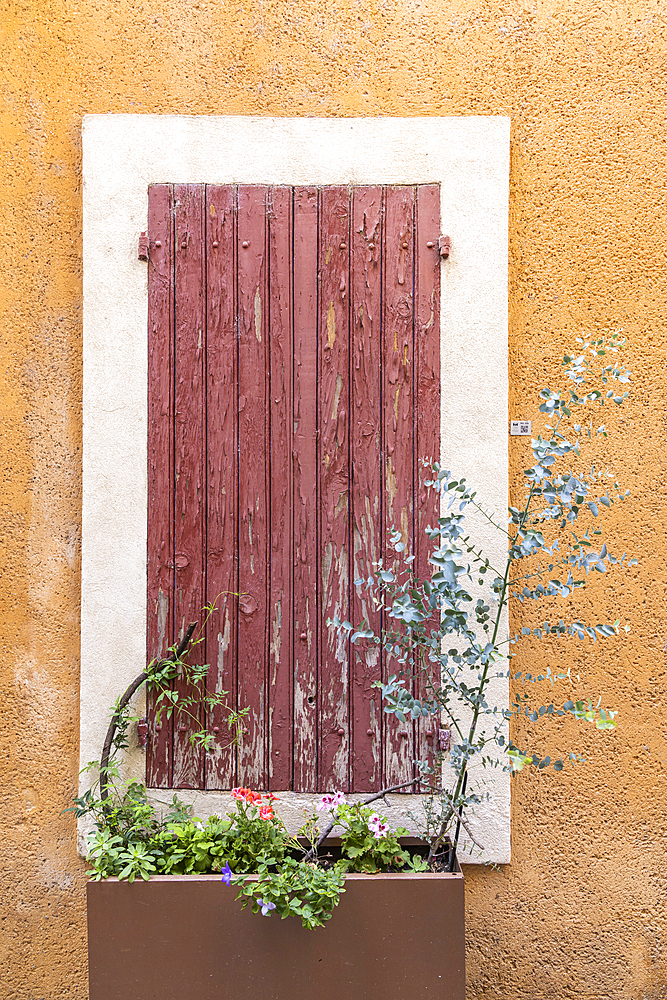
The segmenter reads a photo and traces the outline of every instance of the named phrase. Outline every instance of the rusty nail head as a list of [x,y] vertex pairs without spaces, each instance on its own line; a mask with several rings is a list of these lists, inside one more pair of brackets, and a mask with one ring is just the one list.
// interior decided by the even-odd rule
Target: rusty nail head
[[217,248],[219,246],[219,242],[216,240],[215,239],[212,243],[213,248]]
[[244,241],[242,245],[244,249],[245,248],[248,248],[249,244],[248,241]]
[[427,242],[426,247],[430,249],[434,247],[434,243],[432,241],[428,241],[430,242]]
[[341,250],[345,250],[347,245],[345,242],[341,242],[340,247]]
[[369,250],[374,250],[375,246],[374,243],[369,243]]
[[156,240],[155,243],[155,247],[157,248],[161,248],[162,244],[161,240]]
[[300,636],[301,640],[306,640],[307,638],[307,634],[304,632],[302,632]]
[[405,249],[409,248],[408,247],[408,243],[407,242],[403,242],[402,244],[402,248]]
[[344,735],[344,731],[345,732],[343,728],[339,728],[338,731],[338,735]]
[[371,730],[373,729],[368,729],[367,731],[367,735],[371,736],[373,731]]
[[219,727],[215,726],[212,731],[214,732],[212,733],[218,733],[219,731]]

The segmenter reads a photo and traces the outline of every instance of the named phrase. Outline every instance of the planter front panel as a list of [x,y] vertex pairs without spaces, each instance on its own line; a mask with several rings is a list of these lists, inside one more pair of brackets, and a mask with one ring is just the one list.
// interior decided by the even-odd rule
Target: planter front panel
[[351,875],[346,878],[346,893],[325,928],[307,931],[296,918],[261,917],[241,908],[234,889],[226,887],[218,876],[164,876],[132,884],[111,879],[88,884],[88,921],[90,1000],[191,1000],[236,1000],[243,997],[266,1000],[310,1000],[321,995],[330,1000],[360,1000],[377,996],[392,1000],[465,1000],[464,880],[462,875],[391,875]]

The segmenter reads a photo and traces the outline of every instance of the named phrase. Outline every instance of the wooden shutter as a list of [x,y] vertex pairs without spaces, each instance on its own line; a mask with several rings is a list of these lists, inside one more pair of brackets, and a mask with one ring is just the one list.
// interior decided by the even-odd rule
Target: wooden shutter
[[[433,185],[402,187],[295,187],[155,185],[149,189],[148,657],[161,656],[208,601],[218,604],[197,655],[210,665],[207,682],[213,690],[228,690],[231,704],[250,708],[242,746],[203,754],[188,742],[194,721],[151,722],[146,777],[150,786],[221,789],[240,784],[262,789],[370,791],[409,779],[430,745],[422,724],[400,725],[381,711],[379,691],[372,685],[388,671],[376,648],[363,654],[325,626],[332,615],[381,627],[380,615],[353,584],[379,558],[391,559],[386,540],[394,527],[413,540],[418,572],[429,571],[424,526],[437,517],[433,496],[424,489],[420,459],[439,456],[440,383],[439,280],[439,188]],[[222,717],[204,720],[226,742]]]

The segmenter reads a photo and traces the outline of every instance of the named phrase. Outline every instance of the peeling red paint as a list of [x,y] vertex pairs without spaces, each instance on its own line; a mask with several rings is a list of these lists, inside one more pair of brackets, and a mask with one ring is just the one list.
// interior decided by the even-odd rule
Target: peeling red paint
[[[201,187],[152,187],[150,215],[163,237],[150,282],[149,517],[149,609],[161,609],[149,631],[149,649],[173,641],[183,620],[193,620],[206,600],[218,604],[205,634],[210,691],[228,690],[230,705],[250,708],[239,751],[222,748],[227,737],[220,709],[207,719],[222,744],[203,757],[188,745],[188,730],[152,732],[147,773],[152,784],[223,788],[237,784],[303,791],[334,788],[368,790],[412,777],[416,727],[386,721],[374,683],[396,666],[384,663],[377,647],[361,651],[325,625],[328,618],[366,619],[377,633],[383,618],[351,581],[370,572],[377,558],[394,558],[387,548],[389,532],[396,527],[406,539],[437,512],[420,482],[417,455],[424,447],[432,458],[439,449],[439,275],[436,255],[415,251],[438,224],[439,188],[330,188]],[[174,289],[175,315],[171,315],[169,287]],[[424,549],[417,546],[418,565],[423,565]],[[169,241],[170,211],[176,240]]]

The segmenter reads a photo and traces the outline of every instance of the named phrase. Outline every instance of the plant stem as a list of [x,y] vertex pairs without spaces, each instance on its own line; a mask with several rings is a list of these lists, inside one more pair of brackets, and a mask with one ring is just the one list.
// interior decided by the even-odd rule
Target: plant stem
[[[108,771],[112,745],[118,725],[124,710],[135,693],[149,677],[148,672],[144,671],[133,680],[121,697],[111,719],[104,742],[100,763],[100,797],[105,807],[108,799]],[[172,654],[160,662],[174,662],[180,658],[188,647],[197,623],[191,622],[181,639],[177,648]]]

